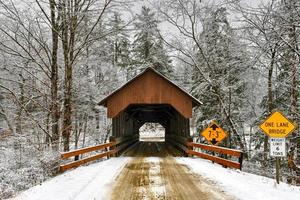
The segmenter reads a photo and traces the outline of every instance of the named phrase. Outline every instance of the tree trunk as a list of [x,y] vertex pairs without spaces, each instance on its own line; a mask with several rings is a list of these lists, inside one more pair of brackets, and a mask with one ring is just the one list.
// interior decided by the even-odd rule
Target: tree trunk
[[64,99],[64,106],[63,125],[62,135],[63,139],[64,151],[69,151],[69,145],[70,137],[72,129],[72,118],[71,120],[72,114],[72,70],[72,66],[68,63],[70,62],[66,62],[65,75],[65,80]]
[[65,69],[64,100],[64,107],[63,126],[62,135],[63,139],[64,151],[69,151],[69,147],[70,137],[72,130],[72,87],[73,75],[74,53],[75,34],[77,24],[78,6],[79,8],[78,1],[71,1],[63,0],[62,7],[62,38],[64,58]]
[[51,141],[54,149],[58,151],[59,145],[59,123],[60,115],[58,99],[58,67],[57,63],[58,43],[58,38],[59,24],[60,14],[58,10],[57,14],[58,13],[56,17],[56,5],[55,0],[49,0],[51,16],[52,36],[52,43],[51,64],[51,122],[52,136]]
[[23,76],[22,70],[19,75],[20,79],[21,79],[21,83],[19,85],[20,90],[20,94],[19,103],[22,105],[19,105],[18,112],[17,111],[16,128],[16,132],[18,133],[22,133],[22,120],[23,106],[25,103],[25,97],[24,99],[25,92],[24,88],[25,80]]
[[[272,81],[274,66],[276,51],[275,49],[274,49],[271,54],[271,60],[268,72],[268,103],[267,101],[268,115],[270,115],[271,114],[274,108],[273,107],[273,94],[272,85]],[[267,167],[268,159],[268,137],[266,134],[264,137],[264,154],[263,166],[266,167]]]
[[[88,120],[88,116],[85,112],[84,121],[83,133],[82,148],[86,147],[85,146],[85,143],[86,135]],[[83,155],[82,153],[81,156],[81,160],[83,156]]]
[[4,107],[0,104],[0,113],[4,118],[4,119],[6,122],[9,129],[12,134],[15,134],[15,131],[14,126],[10,120],[9,119],[5,110],[4,111]]
[[[297,109],[297,66],[299,63],[299,58],[294,51],[295,50],[290,50],[293,51],[290,62],[291,64],[292,69],[291,70],[292,74],[291,81],[291,89],[290,87],[291,94],[290,98],[291,104],[290,109],[291,117],[294,122],[298,122]],[[296,146],[295,158],[296,156],[295,160],[300,160],[298,159],[300,156],[300,138],[299,134],[297,137],[297,133],[296,131],[292,134],[293,136],[293,141],[295,148]],[[292,44],[294,48],[298,51],[297,40],[296,35],[296,31],[294,26],[293,26],[290,31],[291,31],[290,35],[291,39],[293,42]]]
[[[290,47],[289,51],[288,62],[289,66],[291,66],[291,76],[290,97],[290,113],[291,117],[294,122],[298,122],[297,109],[297,76],[296,78],[297,72],[297,67],[299,64],[299,56],[297,55],[297,51],[299,51],[296,26],[295,23],[295,18],[297,14],[297,11],[295,10],[297,5],[296,6],[297,1],[295,1],[289,0],[291,1],[285,1],[285,5],[288,13],[289,21],[288,27],[289,47]],[[295,151],[294,156],[295,154],[295,160],[299,160],[300,154],[300,139],[297,135],[296,131],[292,134],[293,138],[291,140],[292,151]]]
[[[50,111],[47,115],[46,122],[46,129],[48,133],[50,133],[51,129],[50,131],[50,117],[51,113]],[[45,144],[48,146],[50,146],[51,140],[51,138],[49,134],[47,134],[46,133]]]

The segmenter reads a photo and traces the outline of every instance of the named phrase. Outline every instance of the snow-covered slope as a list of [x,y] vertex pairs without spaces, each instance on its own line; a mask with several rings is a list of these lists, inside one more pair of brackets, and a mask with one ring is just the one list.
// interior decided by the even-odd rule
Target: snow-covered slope
[[110,192],[111,188],[111,184],[120,171],[131,158],[127,157],[120,157],[118,158],[113,158],[97,163],[75,169],[64,173],[58,176],[28,190],[22,193],[14,199],[19,200],[85,200],[99,200],[106,199]]
[[217,164],[213,164],[209,161],[198,158],[176,158],[177,162],[187,165],[193,172],[211,180],[225,190],[225,192],[241,200],[300,200],[300,187],[292,186],[284,183],[276,184],[275,180],[268,178],[231,169],[227,169]]

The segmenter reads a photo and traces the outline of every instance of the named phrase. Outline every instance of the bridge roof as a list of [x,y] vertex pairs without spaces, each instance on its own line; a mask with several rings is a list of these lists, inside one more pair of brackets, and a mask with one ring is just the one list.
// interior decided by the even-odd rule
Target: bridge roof
[[[142,72],[127,82],[119,88],[103,99],[97,104],[104,106],[108,108],[108,117],[115,117],[118,113],[131,104],[170,104],[182,114],[186,117],[191,117],[192,107],[199,106],[203,104],[201,102],[186,91],[177,85],[169,79],[151,67],[148,67]],[[190,104],[190,106],[186,106],[185,104]],[[186,112],[183,110],[191,110]]]

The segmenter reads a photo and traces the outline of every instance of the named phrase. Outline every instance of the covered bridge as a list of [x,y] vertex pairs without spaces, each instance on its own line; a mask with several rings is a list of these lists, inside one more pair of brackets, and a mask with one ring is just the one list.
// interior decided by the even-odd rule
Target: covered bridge
[[[98,103],[107,107],[107,116],[112,119],[112,136],[109,142],[68,152],[62,153],[62,159],[66,159],[75,156],[75,161],[65,164],[60,165],[60,171],[64,171],[81,165],[100,158],[114,156],[124,152],[130,156],[145,156],[154,155],[162,157],[170,155],[192,155],[211,160],[227,167],[231,167],[241,169],[243,156],[242,151],[191,142],[189,120],[192,116],[192,111],[193,107],[203,104],[164,76],[152,68],[148,68]],[[151,142],[138,142],[140,127],[146,123],[160,123],[165,129],[165,143]],[[238,161],[221,158],[217,156],[201,152],[195,151],[194,148],[200,149],[211,152],[216,152],[220,154],[238,158]],[[94,155],[83,158],[79,160],[79,155],[98,150],[103,150]],[[136,143],[135,148],[127,148]],[[178,151],[171,147],[177,147]],[[128,152],[132,150],[133,154]]]
[[141,126],[146,123],[160,123],[165,129],[166,142],[170,138],[177,136],[186,138],[190,137],[190,125],[189,120],[192,116],[192,111],[193,107],[202,105],[202,103],[151,67],[146,69],[141,73],[102,100],[99,104],[100,105],[107,107],[107,117],[112,119],[112,136],[115,138],[125,138],[132,137],[137,138]]

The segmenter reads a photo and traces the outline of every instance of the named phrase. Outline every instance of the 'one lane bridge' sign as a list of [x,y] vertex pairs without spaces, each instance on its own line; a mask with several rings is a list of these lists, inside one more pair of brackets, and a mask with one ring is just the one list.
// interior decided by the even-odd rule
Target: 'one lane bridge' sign
[[274,138],[284,138],[296,128],[296,126],[291,122],[282,114],[280,112],[276,111],[261,124],[260,127],[269,137]]

